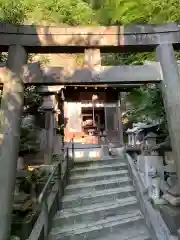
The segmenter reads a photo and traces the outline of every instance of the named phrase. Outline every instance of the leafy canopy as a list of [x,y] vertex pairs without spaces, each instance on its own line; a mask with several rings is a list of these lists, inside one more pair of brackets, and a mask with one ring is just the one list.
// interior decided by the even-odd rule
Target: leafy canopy
[[71,25],[92,24],[94,23],[94,15],[93,10],[89,4],[81,0],[44,0],[46,1],[40,0],[0,0],[0,21],[8,23],[22,23],[27,22],[33,24],[38,24],[43,22],[50,23],[67,24]]
[[179,21],[180,19],[180,2],[177,0],[135,0],[137,1],[131,0],[105,0],[104,3],[99,10],[99,17],[102,24],[106,24],[108,25],[117,23],[117,22],[121,24],[142,23],[152,23],[159,24],[167,22],[175,21]]
[[[174,21],[180,21],[180,0],[97,0],[23,0],[0,0],[0,21],[10,23],[22,23],[39,24],[43,23],[54,24],[64,24],[76,26],[77,25],[100,25],[129,24],[134,23],[139,24],[146,23],[159,24]],[[162,117],[164,111],[161,103],[162,110],[158,115],[159,103],[160,96],[158,88],[142,88],[134,91],[129,95],[129,101],[131,101],[132,109],[136,110],[136,115],[143,116],[148,114],[152,117]],[[146,60],[155,60],[155,57],[153,53],[141,53],[135,54],[129,53],[121,54],[118,53],[114,54],[103,54],[103,64],[113,65],[126,64],[142,64]],[[178,59],[180,58],[178,53],[176,53]],[[137,100],[141,98],[141,102]]]

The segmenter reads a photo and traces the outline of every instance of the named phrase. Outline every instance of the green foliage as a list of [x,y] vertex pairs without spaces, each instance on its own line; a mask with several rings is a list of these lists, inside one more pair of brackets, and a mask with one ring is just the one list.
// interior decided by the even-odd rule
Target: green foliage
[[42,67],[47,66],[47,65],[50,61],[50,60],[47,55],[38,55],[38,56],[37,58],[37,54],[28,54],[28,62],[31,63],[36,62],[34,61],[39,61],[40,62],[40,66]]
[[38,147],[39,145],[37,141],[37,130],[34,126],[30,126],[31,125],[27,126],[21,126],[21,130],[20,143],[20,148],[19,152],[20,156],[26,155],[28,153],[32,152],[36,152],[40,149]]
[[125,24],[138,23],[142,24],[143,23],[154,23],[158,24],[173,21],[180,21],[180,2],[177,0],[138,0],[134,1],[132,0],[105,0],[99,11],[99,19],[102,24],[111,25],[118,23],[125,25]]
[[[33,124],[24,126],[25,125],[21,125],[20,145],[20,155],[26,154],[29,152],[37,152],[39,149],[39,143],[37,139],[39,127],[37,123],[37,121],[36,120]],[[24,117],[25,117],[30,114],[31,116],[32,114],[35,118],[35,121],[39,116],[40,114],[38,110],[39,108],[42,104],[43,100],[42,96],[38,93],[38,90],[36,86],[30,86],[25,89],[24,96]]]
[[64,136],[64,129],[65,125],[63,124],[59,124],[56,130],[56,133],[62,136],[63,138]]
[[[23,155],[28,153],[29,152],[34,152],[38,151],[39,147],[39,143],[37,142],[38,130],[39,128],[37,124],[27,125],[23,126],[25,125],[21,124],[20,143],[20,155]],[[25,89],[24,104],[24,113],[22,119],[28,115],[30,114],[35,116],[37,118],[40,113],[38,112],[38,108],[41,106],[42,102],[42,96],[40,96],[35,86],[30,86],[32,87],[28,87]],[[3,112],[0,112],[0,128],[1,130],[5,123],[6,124],[8,125],[8,123],[4,116]]]
[[41,95],[39,94],[38,89],[36,86],[30,86],[26,88],[24,94],[24,110],[28,113],[34,115],[36,115],[38,111],[38,108],[42,105],[43,99]]
[[16,236],[11,236],[9,240],[20,240],[20,238]]
[[36,192],[35,194],[37,198],[37,196],[38,184],[45,183],[47,180],[50,174],[46,171],[43,169],[39,168],[35,168],[31,170],[32,171],[28,170],[26,172],[26,176],[21,178],[20,180],[20,184],[19,188],[21,189],[19,190],[28,194],[32,194],[33,190],[37,191]]
[[147,60],[149,61],[153,61],[155,60],[155,56],[153,52],[151,53],[136,53],[138,54],[130,53],[124,53],[102,54],[102,64],[105,65],[140,65],[145,63],[143,62]]
[[0,21],[3,22],[16,24],[23,23],[26,18],[26,5],[24,1],[22,0],[15,0],[17,1],[11,0],[0,0]]
[[9,0],[0,0],[0,21],[8,23],[21,23],[28,22],[32,24],[42,23],[44,21],[48,23],[63,23],[71,25],[89,24],[93,24],[94,20],[94,14],[93,10],[90,5],[82,0],[48,0],[44,1],[40,0],[15,0],[17,1]]
[[127,95],[127,100],[130,104],[131,103],[129,108],[128,115],[129,115],[134,119],[141,121],[143,120],[148,121],[156,120],[157,121],[163,121],[165,118],[165,113],[160,89],[158,88],[154,85],[150,85],[149,87],[142,87],[138,89],[135,89]]
[[74,25],[101,24],[110,25],[119,23],[120,24],[143,23],[161,23],[180,20],[180,2],[177,0],[135,0],[137,1],[129,0],[101,0],[97,1],[93,0],[44,0],[46,1],[38,0],[0,0],[0,21],[11,23],[22,23],[26,22],[33,23],[42,23],[42,21],[52,23],[56,23]]
[[31,4],[31,9],[35,9],[33,11],[29,11],[27,18],[29,20],[33,23],[43,22],[42,21],[54,23],[63,23],[71,25],[90,24],[94,23],[93,22],[93,11],[92,9],[88,4],[81,0],[48,0],[44,1],[34,0],[33,1],[29,1],[29,7]]
[[46,179],[48,175],[46,171],[40,168],[35,168],[31,171],[27,171],[28,175],[27,178],[28,182],[33,183],[35,183],[41,180],[46,177]]
[[[98,11],[99,19],[100,23],[104,25],[110,25],[119,24],[123,25],[135,23],[138,24],[148,23],[157,24],[161,24],[167,22],[176,21],[180,21],[180,2],[176,0],[139,0],[135,1],[131,0],[105,0],[104,3]],[[130,104],[130,108],[128,112],[128,116],[135,121],[147,121],[158,120],[163,122],[166,129],[166,121],[164,108],[159,88],[150,87],[144,88],[135,89],[129,94],[127,99]],[[155,59],[155,53],[117,53],[115,54],[104,54],[103,59],[103,64],[109,65],[132,64],[143,64],[145,60],[154,61]],[[178,60],[180,57],[179,52],[175,52]]]
[[39,143],[37,141],[37,128],[33,125],[29,125],[31,124],[25,126],[21,126],[20,144],[20,146],[19,155],[22,156],[26,155],[28,153],[37,152],[39,149]]

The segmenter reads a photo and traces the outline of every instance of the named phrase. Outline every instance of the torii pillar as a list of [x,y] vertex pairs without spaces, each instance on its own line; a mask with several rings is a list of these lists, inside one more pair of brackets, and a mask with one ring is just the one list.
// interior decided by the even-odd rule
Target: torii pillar
[[175,198],[180,197],[180,77],[177,62],[172,44],[165,43],[159,45],[156,49],[156,53],[157,61],[160,62],[162,73],[162,77],[163,81],[161,83],[162,94],[165,107],[168,125],[170,138],[172,147],[173,154],[175,158],[175,161],[177,169],[177,184],[167,192]]
[[0,169],[0,240],[5,240],[9,239],[10,235],[12,216],[12,210],[14,190],[16,176],[16,172],[17,162],[19,150],[20,128],[22,111],[23,107],[24,94],[23,77],[23,67],[27,62],[27,54],[25,50],[22,46],[18,45],[9,46],[7,66],[9,70],[1,77],[4,84],[3,87],[3,91],[1,103],[1,113],[3,117],[0,118],[2,119],[1,126],[1,140]]

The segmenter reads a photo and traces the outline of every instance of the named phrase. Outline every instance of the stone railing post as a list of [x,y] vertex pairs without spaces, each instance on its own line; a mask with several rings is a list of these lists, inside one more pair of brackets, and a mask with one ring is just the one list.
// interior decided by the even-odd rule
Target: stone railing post
[[13,195],[15,183],[17,162],[18,157],[19,149],[20,127],[24,96],[23,75],[23,67],[27,62],[27,54],[25,50],[22,46],[19,45],[9,46],[7,66],[8,68],[6,75],[1,76],[3,84],[3,91],[1,103],[1,134],[2,138],[0,160],[0,207],[0,240],[5,240],[9,239],[10,232],[11,226],[12,215]]
[[176,196],[180,197],[180,77],[177,63],[172,44],[169,44],[165,43],[160,45],[156,47],[156,53],[157,61],[159,61],[161,66],[162,72],[162,76],[163,80],[161,84],[162,94],[165,107],[168,125],[170,138],[171,140],[172,150],[174,155],[177,168],[177,176],[178,180],[176,186],[169,190],[168,192],[174,196]]
[[51,109],[45,109],[45,120],[46,118],[45,122],[46,136],[46,146],[45,153],[44,157],[45,163],[46,164],[48,165],[52,163],[53,146],[53,142],[54,126],[54,110],[53,108]]
[[122,115],[121,100],[121,93],[119,93],[118,96],[118,102],[117,106],[118,104],[117,108],[118,106],[117,111],[118,109],[117,113],[118,123],[120,141],[120,145],[122,146],[124,145],[123,130]]
[[54,139],[56,136],[56,131],[55,133],[56,127],[57,127],[55,114],[56,114],[57,103],[56,98],[54,94],[52,95],[53,94],[44,97],[44,101],[42,107],[41,107],[42,109],[45,113],[45,123],[46,141],[46,146],[44,150],[44,158],[45,164],[49,165],[50,164],[52,163],[52,157],[54,150]]
[[61,136],[62,140],[62,148],[64,151],[64,138],[66,126],[67,123],[65,121],[64,104],[65,99],[64,95],[64,91],[62,88],[58,95],[58,106],[60,113],[58,119],[58,124],[63,125],[64,125],[63,130],[63,136]]

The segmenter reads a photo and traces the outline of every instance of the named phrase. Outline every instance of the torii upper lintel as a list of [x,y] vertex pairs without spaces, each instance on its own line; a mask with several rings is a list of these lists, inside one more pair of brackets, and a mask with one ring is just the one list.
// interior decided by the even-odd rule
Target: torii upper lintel
[[116,26],[79,27],[65,27],[51,26],[29,25],[22,25],[0,24],[0,51],[7,51],[9,46],[12,45],[19,44],[27,48],[29,52],[42,53],[73,53],[84,52],[84,49],[91,48],[99,48],[103,52],[133,51],[134,52],[145,51],[143,52],[154,51],[154,49],[158,44],[169,43],[173,44],[175,48],[180,48],[180,23],[173,22],[173,23],[158,25],[151,25],[147,24],[143,25],[139,24],[138,25]]

